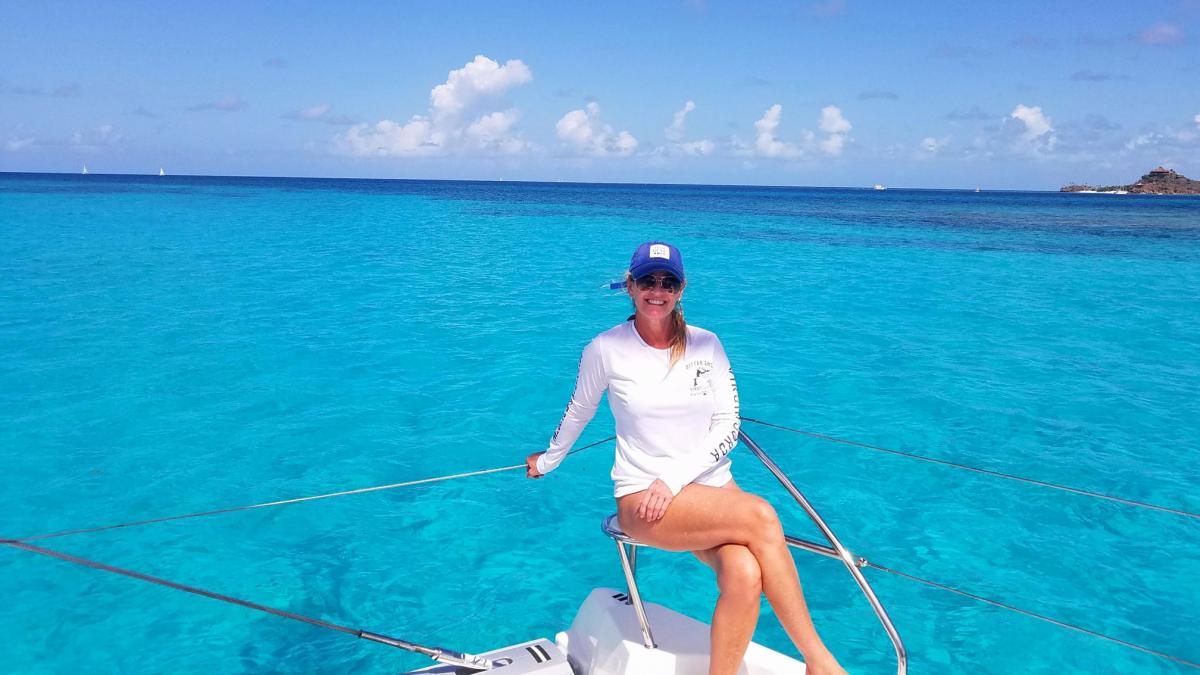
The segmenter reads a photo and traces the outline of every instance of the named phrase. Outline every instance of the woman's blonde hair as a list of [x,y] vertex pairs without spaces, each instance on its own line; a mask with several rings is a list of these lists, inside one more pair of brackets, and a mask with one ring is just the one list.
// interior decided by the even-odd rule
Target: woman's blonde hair
[[[687,343],[687,324],[685,320],[681,299],[676,302],[672,312],[672,337],[670,345],[670,354],[669,369],[673,367],[685,354]],[[633,281],[632,273],[626,272],[626,285]],[[635,314],[630,316],[627,320],[634,320],[636,316],[636,304],[635,307]]]

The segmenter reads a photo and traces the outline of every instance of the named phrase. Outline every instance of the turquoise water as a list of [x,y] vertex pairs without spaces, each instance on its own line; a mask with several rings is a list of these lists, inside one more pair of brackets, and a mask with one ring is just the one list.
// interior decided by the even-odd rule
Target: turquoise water
[[[591,336],[625,318],[629,304],[599,287],[620,274],[637,242],[664,237],[682,248],[689,269],[688,319],[720,334],[738,375],[744,414],[750,417],[1196,512],[1200,506],[1200,200],[1060,194],[429,182],[0,175],[0,536],[16,536],[298,496],[512,464],[545,445],[570,392],[579,351]],[[473,652],[563,629],[590,587],[622,585],[616,556],[597,524],[611,509],[611,445],[574,455],[546,481],[526,481],[517,472],[44,542],[52,548],[371,631]],[[1200,521],[1059,493],[747,424],[746,429],[787,469],[847,545],[870,560],[1200,662]],[[0,552],[0,670],[19,672],[398,672],[427,660],[348,636],[9,549]],[[910,649],[912,672],[1192,672],[1182,666],[870,570],[868,574]],[[886,637],[847,573],[834,561],[801,554],[797,560],[820,630],[852,673],[890,673],[894,662]],[[641,570],[644,595],[706,621],[716,595],[711,573],[688,555],[647,552]],[[733,469],[741,484],[773,499],[796,535],[813,533],[746,449],[737,449]],[[755,639],[792,653],[778,622],[766,610]],[[601,439],[612,431],[605,406],[582,440]]]

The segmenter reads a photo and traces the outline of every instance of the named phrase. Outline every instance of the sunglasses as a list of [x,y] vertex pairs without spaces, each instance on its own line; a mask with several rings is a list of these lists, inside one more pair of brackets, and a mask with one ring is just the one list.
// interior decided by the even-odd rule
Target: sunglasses
[[650,275],[646,275],[635,280],[636,287],[642,291],[648,291],[653,289],[657,286],[667,293],[674,294],[679,292],[682,286],[682,282],[674,276],[669,276],[657,277]]

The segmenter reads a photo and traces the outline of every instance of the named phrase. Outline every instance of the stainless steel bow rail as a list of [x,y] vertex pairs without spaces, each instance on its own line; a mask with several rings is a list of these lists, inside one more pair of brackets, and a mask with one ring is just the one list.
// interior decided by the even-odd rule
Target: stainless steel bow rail
[[[739,436],[801,506],[830,542],[830,546],[787,536],[788,543],[793,547],[840,560],[848,567],[871,604],[896,648],[902,675],[905,661],[902,644],[883,608],[858,569],[868,567],[976,601],[1177,663],[1200,670],[1200,663],[1195,662],[1027,610],[873,562],[863,557],[854,557],[838,541],[813,508],[782,471],[744,431],[739,431]],[[1146,503],[969,466],[812,432],[779,425],[741,416],[740,420],[828,441],[879,451],[1039,486],[1192,518],[1200,518],[1200,514]]]
[[[43,555],[288,618],[423,654],[445,663],[481,670],[491,667],[482,665],[486,659],[449,650],[425,646],[292,613],[244,600],[35,546],[27,542],[249,510],[440,482],[525,468],[525,463],[502,467],[316,495],[101,526],[61,531],[12,539],[0,539],[0,545]],[[888,634],[896,651],[901,675],[905,672],[907,657],[902,643],[886,612],[861,573],[861,568],[871,568],[983,603],[1174,662],[1195,669],[1200,669],[1200,663],[1155,650],[928,579],[914,575],[855,556],[839,542],[813,508],[787,477],[756,443],[742,432],[738,435],[815,522],[828,541],[827,545],[787,536],[788,544],[793,547],[842,561],[868,599]],[[745,421],[826,440],[900,455],[1036,485],[1199,519],[1198,514],[990,471],[778,425],[750,418],[740,418]],[[570,455],[615,439],[610,437],[572,450]]]
[[817,527],[828,542],[828,546],[786,535],[787,545],[841,560],[867,599],[884,628],[896,654],[898,675],[907,675],[907,653],[899,634],[886,611],[861,571],[860,566],[851,552],[842,545],[840,541],[811,504],[786,475],[758,444],[743,431],[739,429],[738,436],[801,507]]

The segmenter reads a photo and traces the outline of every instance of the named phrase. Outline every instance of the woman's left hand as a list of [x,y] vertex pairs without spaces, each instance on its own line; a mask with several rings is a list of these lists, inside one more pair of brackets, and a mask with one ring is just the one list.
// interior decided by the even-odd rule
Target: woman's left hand
[[636,512],[639,517],[648,522],[656,522],[664,516],[673,498],[673,494],[661,479],[656,479],[643,493]]

